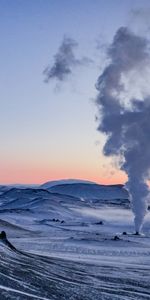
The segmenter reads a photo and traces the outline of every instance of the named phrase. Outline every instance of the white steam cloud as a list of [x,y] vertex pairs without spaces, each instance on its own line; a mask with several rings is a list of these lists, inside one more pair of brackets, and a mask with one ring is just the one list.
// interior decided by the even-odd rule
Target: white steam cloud
[[[126,172],[128,176],[127,188],[129,192],[132,205],[132,209],[135,217],[134,219],[136,232],[139,232],[142,226],[145,215],[147,211],[147,199],[149,195],[149,190],[147,182],[150,176],[150,92],[146,96],[142,85],[138,86],[140,98],[137,98],[136,92],[134,97],[130,90],[126,91],[126,82],[131,76],[136,88],[136,82],[140,82],[140,74],[143,78],[143,70],[146,70],[150,64],[149,41],[145,38],[135,34],[125,27],[121,27],[116,33],[112,43],[108,49],[108,58],[109,62],[102,74],[98,78],[96,86],[98,93],[96,101],[99,113],[99,123],[98,130],[106,134],[107,138],[103,151],[106,156],[118,156],[120,163],[120,169]],[[132,89],[131,85],[129,83],[130,89]]]

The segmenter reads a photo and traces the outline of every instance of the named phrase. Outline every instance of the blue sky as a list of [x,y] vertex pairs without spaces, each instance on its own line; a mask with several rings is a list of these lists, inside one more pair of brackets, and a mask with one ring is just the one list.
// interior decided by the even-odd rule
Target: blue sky
[[[104,63],[104,55],[102,49],[97,48],[98,41],[105,44],[110,42],[118,28],[133,23],[131,11],[138,8],[150,8],[150,1],[92,0],[21,0],[16,1],[0,0],[0,26],[1,46],[0,51],[1,55],[0,82],[0,136],[1,140],[0,163],[0,183],[41,183],[45,181],[62,178],[82,178],[104,183],[124,182],[126,178],[124,174],[113,167],[110,159],[106,159],[102,154],[102,146],[105,138],[96,131],[96,124],[95,120],[96,108],[93,100],[96,95],[95,83]],[[44,83],[43,69],[52,62],[65,34],[78,42],[77,56],[87,56],[93,60],[92,64],[76,69],[71,77],[59,85],[55,80],[48,83]]]

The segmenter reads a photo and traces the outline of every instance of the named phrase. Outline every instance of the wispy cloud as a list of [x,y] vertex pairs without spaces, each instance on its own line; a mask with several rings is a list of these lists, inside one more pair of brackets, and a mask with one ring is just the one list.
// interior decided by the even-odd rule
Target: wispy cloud
[[76,58],[75,51],[75,50],[78,46],[78,43],[73,39],[65,36],[57,52],[54,57],[54,61],[52,65],[48,65],[43,72],[43,73],[45,77],[45,82],[49,82],[50,80],[55,79],[58,81],[64,81],[68,76],[72,74],[74,67],[84,65],[89,63],[93,61],[86,57],[82,57],[81,59]]

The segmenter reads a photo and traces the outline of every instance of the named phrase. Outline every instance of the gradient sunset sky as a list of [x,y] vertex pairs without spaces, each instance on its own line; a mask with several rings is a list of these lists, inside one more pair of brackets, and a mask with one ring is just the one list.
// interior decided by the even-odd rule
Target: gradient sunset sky
[[[150,10],[150,0],[144,0],[35,0],[0,0],[0,25],[1,45],[0,49],[1,57],[0,80],[0,137],[1,141],[0,160],[0,184],[17,183],[41,183],[51,180],[66,178],[72,178],[85,179],[107,184],[114,183],[124,183],[128,177],[112,164],[112,160],[104,157],[102,153],[102,147],[105,139],[96,129],[97,125],[95,118],[97,110],[94,102],[97,92],[95,88],[95,84],[105,64],[105,47],[111,42],[116,31],[121,26],[142,27],[142,20],[136,18],[133,12],[139,9]],[[73,74],[64,81],[59,83],[55,80],[45,83],[43,72],[47,66],[53,64],[53,59],[65,35],[77,41],[78,45],[76,52],[77,57],[88,57],[93,61],[85,66],[75,68]]]

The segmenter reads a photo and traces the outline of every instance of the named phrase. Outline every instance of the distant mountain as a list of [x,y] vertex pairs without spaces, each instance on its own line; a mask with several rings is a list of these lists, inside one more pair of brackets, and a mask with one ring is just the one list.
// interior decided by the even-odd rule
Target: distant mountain
[[125,189],[123,185],[120,184],[116,185],[100,185],[95,183],[79,182],[70,183],[72,182],[63,184],[59,184],[52,186],[48,187],[47,190],[53,193],[66,194],[64,195],[72,196],[89,200],[90,199],[92,200],[97,199],[101,200],[120,199],[127,199],[128,197],[128,193]]
[[3,192],[11,190],[12,188],[25,189],[29,188],[36,189],[40,187],[40,185],[36,184],[9,184],[7,185],[0,185],[0,194],[4,193]]
[[49,192],[48,190],[42,189],[29,188],[25,189],[19,188],[9,188],[9,189],[5,191],[1,194],[0,195],[0,205],[3,205],[4,203],[8,203],[7,204],[15,200],[22,200],[20,201],[25,203],[30,200],[28,199],[33,199],[38,197],[45,198],[43,197],[48,197],[50,193]]
[[49,181],[41,185],[40,188],[48,189],[54,186],[59,185],[68,184],[83,183],[91,184],[95,184],[95,182],[88,181],[88,180],[72,179],[63,179],[61,180]]
[[38,188],[41,186],[38,184],[21,184],[17,183],[19,184],[10,184],[6,186],[9,188],[18,188],[22,189],[31,188]]

